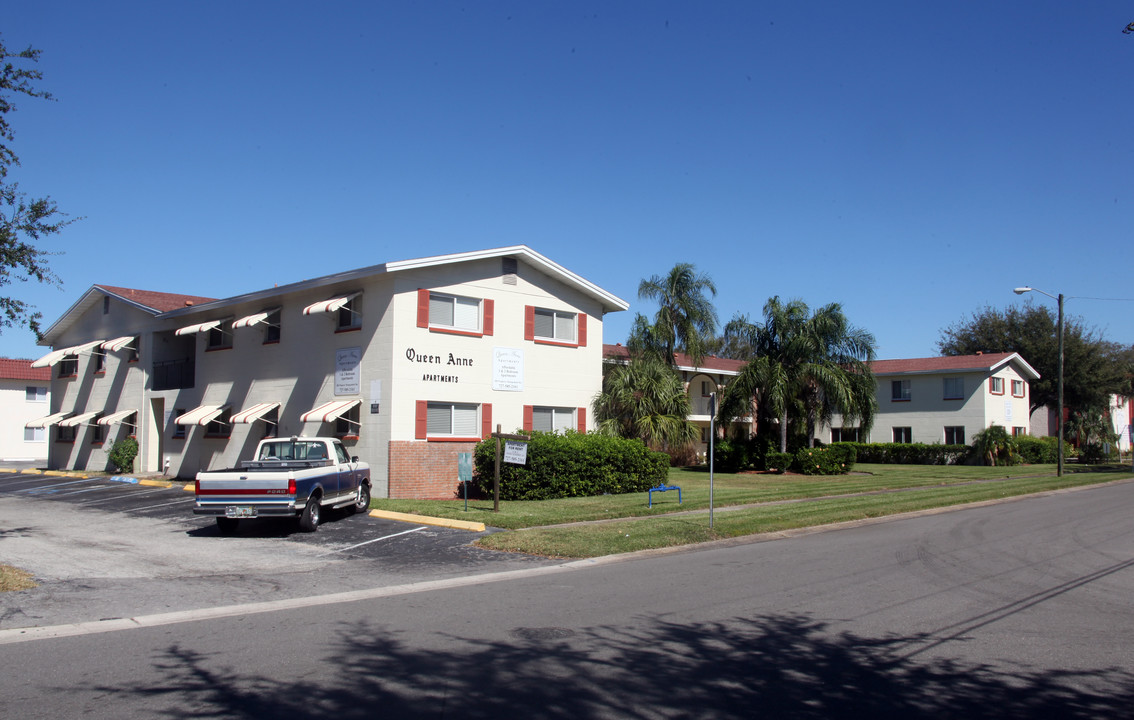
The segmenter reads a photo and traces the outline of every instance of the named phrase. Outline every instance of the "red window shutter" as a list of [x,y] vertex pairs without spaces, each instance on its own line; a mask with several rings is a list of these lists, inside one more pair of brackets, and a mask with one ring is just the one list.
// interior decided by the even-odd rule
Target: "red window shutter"
[[427,439],[427,401],[419,400],[416,404],[415,429],[415,435],[416,439]]
[[586,421],[587,413],[586,408],[581,407],[577,409],[577,431],[581,433],[586,433]]
[[578,346],[583,347],[587,346],[587,315],[581,312],[578,316]]
[[530,341],[534,340],[534,306],[526,305],[525,308],[524,331],[524,339]]
[[481,405],[482,419],[482,438],[488,438],[492,433],[492,403],[486,403]]
[[494,329],[494,300],[490,299],[483,300],[484,312],[483,335],[489,336],[493,335]]
[[429,309],[430,291],[427,289],[418,289],[417,318],[417,327],[424,328],[428,328],[429,324]]
[[526,432],[531,432],[533,425],[533,406],[529,405],[523,405],[523,430]]

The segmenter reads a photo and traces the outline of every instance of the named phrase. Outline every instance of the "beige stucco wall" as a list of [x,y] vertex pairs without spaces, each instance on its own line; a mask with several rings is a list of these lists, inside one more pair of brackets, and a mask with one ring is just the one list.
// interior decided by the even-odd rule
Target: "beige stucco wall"
[[27,401],[27,387],[35,387],[48,388],[48,382],[29,380],[0,379],[0,432],[0,460],[26,460],[43,461],[47,459],[50,436],[50,430],[43,431],[43,441],[25,441],[24,431],[26,423],[49,414],[50,402],[50,393],[44,401]]

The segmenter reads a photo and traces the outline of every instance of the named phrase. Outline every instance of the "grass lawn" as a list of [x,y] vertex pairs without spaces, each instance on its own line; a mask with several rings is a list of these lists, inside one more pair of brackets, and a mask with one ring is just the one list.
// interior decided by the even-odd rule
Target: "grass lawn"
[[[1003,467],[881,465],[860,464],[855,467],[856,474],[844,476],[807,476],[716,473],[713,481],[713,508],[736,508],[714,513],[714,528],[708,529],[708,512],[688,513],[709,508],[709,475],[706,470],[672,469],[668,483],[682,487],[682,503],[678,505],[676,492],[654,493],[654,508],[647,508],[647,493],[540,501],[502,501],[500,513],[493,513],[491,500],[469,500],[467,513],[462,500],[374,500],[373,508],[483,522],[489,526],[518,531],[484,537],[477,543],[489,548],[558,557],[590,557],[846,521],[1130,478],[1134,476],[1128,466],[1067,467],[1063,478],[1056,478],[1054,465]],[[584,522],[593,524],[564,527],[549,526]]]

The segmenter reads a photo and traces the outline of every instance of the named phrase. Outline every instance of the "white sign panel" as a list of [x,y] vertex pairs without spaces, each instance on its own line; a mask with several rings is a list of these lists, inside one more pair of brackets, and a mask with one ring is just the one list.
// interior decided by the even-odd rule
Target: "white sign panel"
[[522,392],[524,388],[524,355],[522,349],[497,347],[493,349],[492,388],[495,391]]
[[503,460],[508,463],[515,464],[526,464],[527,449],[528,444],[524,442],[514,441],[505,441],[504,454]]
[[361,348],[356,347],[336,350],[335,375],[334,391],[335,395],[360,395],[360,376],[359,367],[361,356]]

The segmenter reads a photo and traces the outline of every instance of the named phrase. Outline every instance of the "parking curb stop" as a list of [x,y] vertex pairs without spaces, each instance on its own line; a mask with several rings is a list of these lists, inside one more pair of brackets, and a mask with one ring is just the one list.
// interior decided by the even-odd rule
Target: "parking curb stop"
[[368,514],[372,517],[429,525],[447,527],[475,532],[483,532],[486,527],[484,523],[458,520],[382,510],[371,510]]

